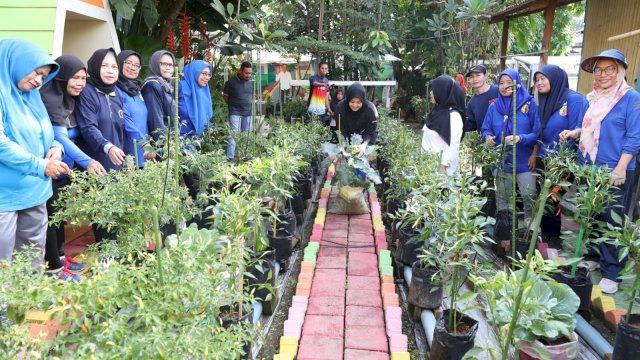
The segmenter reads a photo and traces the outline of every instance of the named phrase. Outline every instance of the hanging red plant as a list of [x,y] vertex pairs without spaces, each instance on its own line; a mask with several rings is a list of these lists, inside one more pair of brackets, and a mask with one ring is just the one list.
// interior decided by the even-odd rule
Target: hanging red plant
[[206,47],[204,56],[204,60],[208,63],[211,63],[212,58],[211,49],[211,43],[206,30],[206,21],[205,23],[204,21],[200,23],[199,28],[200,36],[202,40],[206,42]]
[[183,56],[185,60],[185,64],[191,61],[190,42],[190,29],[189,27],[190,23],[190,19],[185,9],[183,9],[180,15],[180,23],[181,39]]
[[175,53],[177,50],[176,41],[173,27],[170,27],[169,30],[167,38],[167,47],[171,52]]

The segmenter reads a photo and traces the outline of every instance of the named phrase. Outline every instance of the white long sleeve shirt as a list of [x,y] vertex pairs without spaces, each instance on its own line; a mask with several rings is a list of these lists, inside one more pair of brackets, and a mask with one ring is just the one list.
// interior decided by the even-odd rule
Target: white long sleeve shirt
[[458,171],[460,142],[463,131],[463,123],[460,114],[456,111],[450,111],[451,140],[449,145],[443,140],[437,132],[430,129],[425,125],[423,128],[422,149],[429,152],[441,154],[441,165],[445,165],[447,174],[454,174]]

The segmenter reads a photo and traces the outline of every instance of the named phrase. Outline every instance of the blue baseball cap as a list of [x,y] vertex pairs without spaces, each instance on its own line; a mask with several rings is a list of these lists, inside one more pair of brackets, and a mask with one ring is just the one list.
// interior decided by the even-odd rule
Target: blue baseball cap
[[609,49],[601,52],[600,54],[587,58],[581,62],[580,67],[583,70],[587,72],[592,73],[596,62],[599,58],[608,58],[616,60],[622,63],[626,70],[628,66],[626,56],[620,51],[616,49]]
[[487,69],[484,65],[480,64],[474,66],[466,73],[465,77],[469,77],[471,74],[472,73],[476,72],[477,73],[481,73],[486,74]]

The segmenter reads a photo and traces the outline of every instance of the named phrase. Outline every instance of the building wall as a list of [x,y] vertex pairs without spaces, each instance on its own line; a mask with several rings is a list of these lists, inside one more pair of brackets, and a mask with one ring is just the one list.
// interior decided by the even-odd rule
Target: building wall
[[0,0],[0,38],[19,38],[29,40],[40,46],[44,50],[48,53],[52,54],[56,16],[57,0]]
[[[584,37],[582,55],[582,59],[595,55],[606,49],[616,48],[626,55],[629,66],[627,70],[627,80],[630,85],[636,88],[640,87],[637,81],[640,62],[640,34],[612,42],[608,41],[609,37],[636,30],[640,28],[640,0],[587,0]],[[580,70],[578,92],[585,94],[592,90],[593,75]]]

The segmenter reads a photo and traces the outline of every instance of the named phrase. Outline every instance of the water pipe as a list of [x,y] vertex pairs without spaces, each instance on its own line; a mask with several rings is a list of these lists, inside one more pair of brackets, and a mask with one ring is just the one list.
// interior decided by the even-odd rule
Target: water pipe
[[576,331],[581,338],[584,339],[587,344],[595,350],[600,358],[604,358],[605,354],[613,352],[613,348],[611,344],[594,328],[579,314],[574,315],[576,322]]
[[[436,319],[433,311],[426,309],[421,311],[420,317],[421,321],[427,340],[429,347],[431,348],[433,337],[435,330]],[[406,282],[409,287],[411,283],[412,272],[412,268],[406,265],[403,270],[404,277]]]

